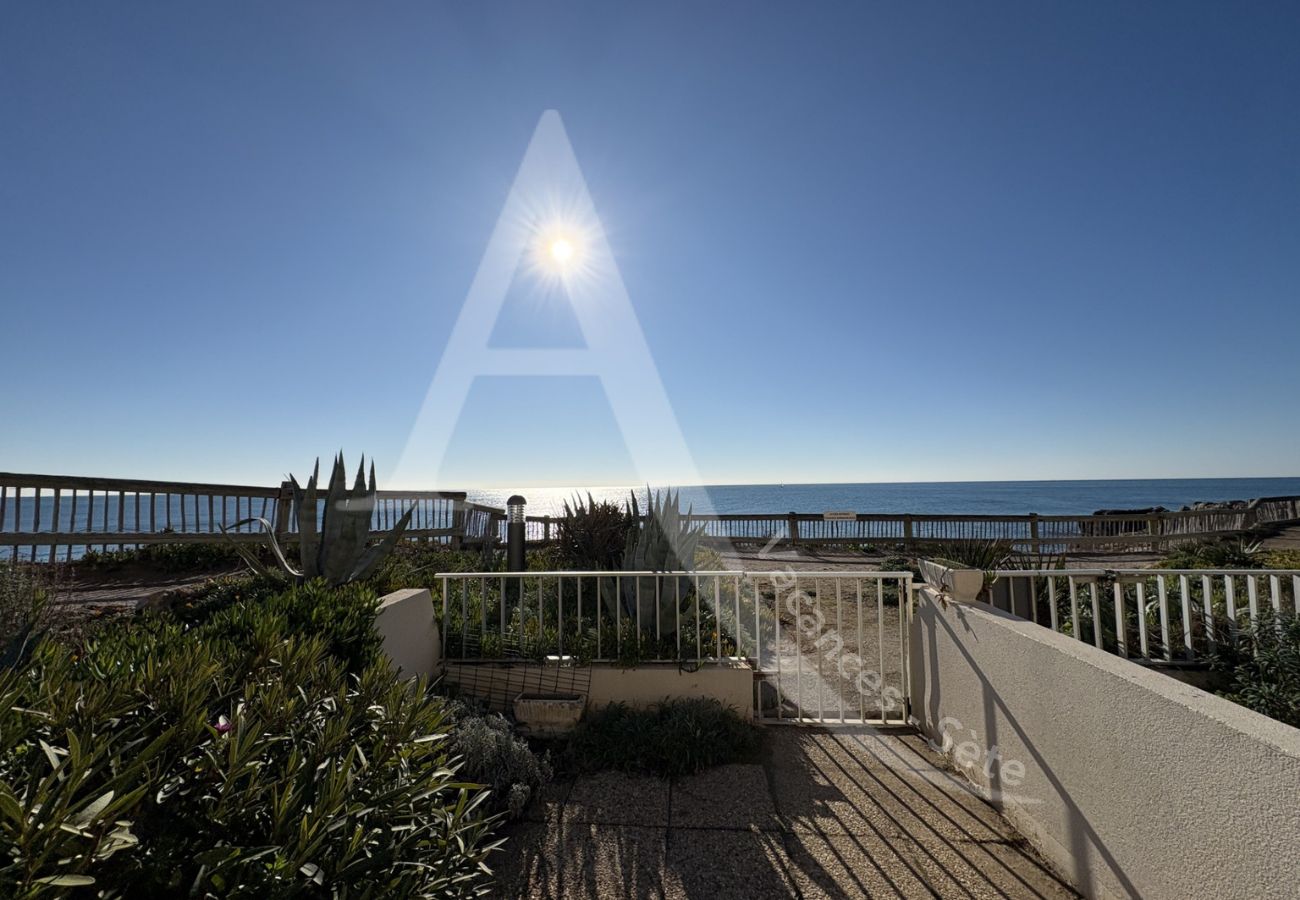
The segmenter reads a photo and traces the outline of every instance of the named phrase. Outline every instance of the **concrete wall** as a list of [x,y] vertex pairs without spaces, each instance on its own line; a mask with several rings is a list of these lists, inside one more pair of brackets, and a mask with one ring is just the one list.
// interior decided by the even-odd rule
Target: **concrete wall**
[[381,598],[376,618],[376,628],[382,639],[384,652],[388,655],[395,669],[405,674],[432,676],[439,671],[440,638],[435,618],[432,598],[429,589],[408,589],[394,592]]
[[[712,697],[748,716],[753,710],[753,672],[746,663],[704,664],[695,672],[684,671],[675,664],[648,663],[624,669],[612,664],[595,664],[576,672],[589,676],[587,709],[596,709],[619,701],[635,707],[644,707],[668,698]],[[494,663],[459,664],[448,661],[445,667],[447,680],[500,694],[510,693],[512,685],[553,684],[559,681],[551,674],[541,674],[541,666],[531,663],[498,664]],[[547,666],[547,673],[554,673],[554,666]]]
[[922,730],[946,751],[1034,845],[1087,897],[1224,898],[1296,897],[1300,887],[1300,732],[1212,695],[985,605],[942,602],[927,588],[920,593],[910,631],[913,714]]

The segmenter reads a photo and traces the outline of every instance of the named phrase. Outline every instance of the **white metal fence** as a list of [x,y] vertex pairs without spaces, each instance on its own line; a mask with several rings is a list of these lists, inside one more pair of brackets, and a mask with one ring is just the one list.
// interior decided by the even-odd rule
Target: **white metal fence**
[[744,659],[753,666],[756,676],[755,704],[760,718],[773,721],[904,723],[907,719],[907,620],[911,606],[911,572],[753,572],[729,570],[692,572],[578,572],[450,573],[439,575],[439,611],[444,657],[465,662],[511,659],[553,660],[556,664],[674,662],[686,668],[711,661]]
[[988,599],[997,607],[1118,655],[1135,660],[1202,661],[1222,642],[1232,640],[1242,628],[1255,625],[1263,612],[1300,614],[1300,570],[1266,570],[1056,569],[1052,570],[999,570]]

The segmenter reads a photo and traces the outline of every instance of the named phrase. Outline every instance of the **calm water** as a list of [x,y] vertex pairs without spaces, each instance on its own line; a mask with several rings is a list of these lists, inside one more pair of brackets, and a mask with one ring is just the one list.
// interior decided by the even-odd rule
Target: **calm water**
[[[682,488],[683,505],[710,506],[717,513],[820,513],[831,509],[861,513],[1048,514],[1087,514],[1103,508],[1137,508],[1159,506],[1175,509],[1200,501],[1222,501],[1281,495],[1300,495],[1300,477],[1292,478],[1184,479],[919,483],[776,485],[728,485]],[[538,488],[516,491],[526,497],[530,515],[561,515],[563,502],[581,488]],[[469,499],[502,508],[514,490],[471,490]],[[623,502],[628,497],[629,487],[590,488],[593,497]]]

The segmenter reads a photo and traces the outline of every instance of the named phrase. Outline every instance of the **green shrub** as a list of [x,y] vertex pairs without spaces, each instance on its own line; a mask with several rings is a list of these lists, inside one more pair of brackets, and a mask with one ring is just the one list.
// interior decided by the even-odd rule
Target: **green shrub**
[[[165,614],[107,628],[72,654],[63,646],[45,641],[25,668],[0,672],[0,897],[63,896],[83,885],[103,897],[474,896],[482,887],[490,821],[481,809],[487,793],[455,775],[445,702],[421,685],[398,680],[355,625],[374,593],[350,588],[331,599],[316,585],[262,599],[235,601],[187,623]],[[318,618],[304,612],[313,601],[327,610]]]
[[1300,727],[1300,617],[1286,614],[1279,616],[1271,609],[1260,610],[1256,626],[1238,632],[1236,642],[1224,635],[1212,660],[1212,670],[1220,680],[1219,695],[1291,726]]
[[1281,549],[1263,551],[1263,563],[1265,568],[1278,569],[1300,570],[1300,550],[1296,549]]
[[879,565],[879,571],[911,571],[916,577],[920,577],[919,569],[915,568],[915,561],[910,557],[899,555],[891,555],[883,558]]
[[566,752],[567,763],[578,773],[609,769],[674,777],[696,774],[714,766],[751,760],[756,756],[760,741],[759,730],[734,711],[714,699],[676,699],[643,709],[634,709],[622,704],[612,704],[587,716],[572,733]]
[[114,572],[132,565],[143,566],[163,573],[200,572],[240,565],[242,561],[240,553],[232,543],[219,541],[199,542],[148,544],[135,548],[112,551],[88,551],[72,565],[80,572]]
[[629,536],[638,525],[629,510],[609,501],[596,502],[589,492],[586,501],[579,496],[574,496],[572,507],[567,499],[564,503],[564,517],[557,521],[557,546],[566,568],[582,570],[613,570],[621,567]]
[[478,709],[460,701],[452,701],[447,708],[452,722],[452,753],[461,758],[460,773],[466,779],[486,785],[492,791],[488,802],[495,811],[504,811],[512,818],[518,818],[542,786],[551,780],[552,772],[548,757],[535,754],[526,741],[516,734],[507,720],[500,714]]
[[49,605],[52,589],[47,568],[15,564],[0,565],[0,668],[17,665],[30,652],[41,632],[51,624]]
[[320,580],[273,591],[273,579],[257,579],[246,583],[247,599],[226,603],[212,598],[184,614],[203,639],[232,642],[236,646],[261,629],[271,629],[286,635],[313,634],[324,638],[329,653],[341,661],[348,672],[358,672],[376,660],[381,650],[381,641],[373,625],[379,598],[374,588],[355,583],[332,589]]
[[260,604],[272,596],[289,589],[290,581],[277,574],[266,575],[245,574],[221,576],[208,580],[199,590],[182,602],[170,606],[167,611],[178,620],[187,624],[197,624],[207,621],[217,612],[238,603]]
[[1168,553],[1158,564],[1160,568],[1173,569],[1251,569],[1264,567],[1265,559],[1260,553],[1259,545],[1241,538],[1212,538],[1180,545]]
[[444,543],[407,540],[399,543],[382,563],[369,581],[380,595],[404,588],[429,587],[434,585],[437,574],[444,572],[469,572],[484,571],[483,554],[478,551],[457,550]]

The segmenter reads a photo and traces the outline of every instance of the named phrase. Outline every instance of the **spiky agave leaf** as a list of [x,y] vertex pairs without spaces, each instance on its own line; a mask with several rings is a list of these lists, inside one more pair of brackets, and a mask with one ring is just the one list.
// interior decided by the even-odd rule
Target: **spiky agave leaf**
[[295,476],[290,476],[299,535],[300,558],[302,567],[301,577],[309,579],[319,576],[318,558],[320,542],[317,525],[318,509],[317,487],[319,474],[319,459],[317,457],[313,471],[305,489],[299,486]]
[[295,578],[303,578],[303,572],[294,569],[285,556],[276,537],[273,525],[264,517],[251,517],[236,522],[230,526],[219,526],[223,534],[241,558],[258,574],[269,574],[269,569],[243,544],[232,540],[228,533],[248,524],[260,524],[263,528],[272,552],[282,569]]
[[350,580],[357,560],[369,534],[370,519],[363,482],[364,456],[358,471],[356,489],[348,491],[345,463],[341,452],[335,462],[325,514],[326,524],[321,552],[321,573],[329,584],[343,584]]
[[367,549],[362,555],[356,567],[353,572],[351,580],[358,580],[368,577],[381,560],[385,558],[392,550],[400,539],[408,526],[416,507],[413,503],[398,521],[391,532],[387,534],[381,542]]
[[352,491],[348,495],[345,514],[346,518],[339,549],[348,563],[341,570],[343,579],[348,582],[358,577],[356,573],[370,537],[376,501],[376,493],[372,461],[370,483],[368,487],[364,478],[365,458],[363,454],[360,462]]

